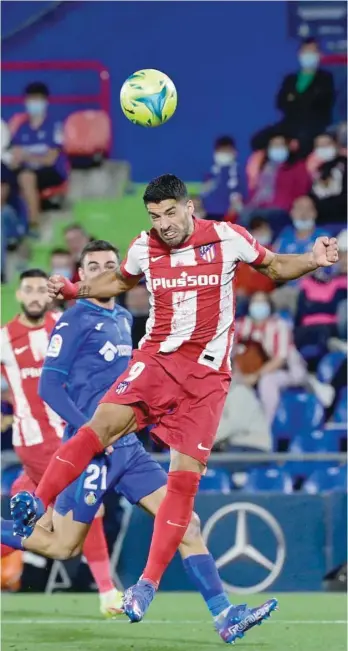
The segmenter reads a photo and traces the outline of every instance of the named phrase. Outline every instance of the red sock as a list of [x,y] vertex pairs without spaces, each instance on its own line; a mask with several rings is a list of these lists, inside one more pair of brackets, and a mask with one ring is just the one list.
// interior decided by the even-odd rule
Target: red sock
[[100,593],[106,592],[111,590],[115,587],[111,576],[109,555],[103,525],[103,517],[97,517],[93,521],[83,546],[83,553],[87,561],[92,574]]
[[15,549],[6,545],[2,544],[1,545],[1,558],[7,556],[15,551]]
[[52,457],[46,470],[35,492],[36,496],[40,498],[46,508],[50,505],[61,492],[78,477],[80,476],[94,456],[102,452],[104,448],[101,442],[94,431],[89,426],[83,426],[71,439],[62,445]]
[[168,473],[167,492],[155,518],[154,529],[147,563],[142,576],[158,585],[165,570],[171,561],[183,538],[191,519],[194,503],[194,499],[198,489],[201,474],[187,471],[175,471]]

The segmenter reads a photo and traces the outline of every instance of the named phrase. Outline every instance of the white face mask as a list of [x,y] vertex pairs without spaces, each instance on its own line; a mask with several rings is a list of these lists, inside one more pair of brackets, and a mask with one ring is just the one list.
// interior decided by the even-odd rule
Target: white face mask
[[299,55],[299,60],[300,66],[304,69],[310,70],[311,69],[316,69],[319,63],[320,59],[320,55],[314,52],[304,52]]
[[232,164],[235,160],[235,156],[233,152],[217,151],[215,152],[214,153],[214,163],[219,166],[222,167],[228,166]]
[[333,160],[336,156],[336,150],[334,146],[332,145],[328,145],[326,146],[318,147],[315,149],[315,153],[319,159],[325,162],[327,162]]
[[256,321],[261,321],[269,317],[271,312],[270,305],[266,302],[252,302],[249,306],[249,314],[252,319]]
[[272,238],[271,234],[264,233],[259,235],[255,238],[262,246],[266,246],[270,244],[272,239]]

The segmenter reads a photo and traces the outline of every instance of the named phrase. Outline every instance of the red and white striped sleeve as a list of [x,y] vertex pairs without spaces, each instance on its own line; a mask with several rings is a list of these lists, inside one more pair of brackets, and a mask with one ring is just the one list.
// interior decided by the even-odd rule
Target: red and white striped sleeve
[[235,235],[234,244],[236,248],[236,253],[239,260],[251,264],[257,265],[261,264],[266,254],[267,250],[260,244],[257,241],[243,226],[228,224],[229,228],[233,231]]
[[287,322],[283,319],[278,318],[276,322],[274,337],[274,356],[282,359],[286,359],[288,358],[292,343],[292,338],[290,328]]
[[122,262],[120,266],[121,273],[125,277],[134,277],[143,275],[143,272],[141,264],[144,257],[144,248],[143,233],[132,241],[127,252],[126,256]]

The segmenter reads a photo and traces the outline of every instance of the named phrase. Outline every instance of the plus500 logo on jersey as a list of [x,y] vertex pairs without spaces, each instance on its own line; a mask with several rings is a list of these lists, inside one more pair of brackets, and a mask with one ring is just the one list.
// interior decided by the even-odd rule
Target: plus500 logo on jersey
[[42,368],[24,368],[22,369],[21,370],[21,375],[22,379],[32,378],[36,378],[40,377],[42,372]]
[[197,276],[189,275],[184,271],[179,278],[166,279],[164,278],[156,278],[152,280],[152,286],[154,290],[160,287],[167,289],[184,288],[188,288],[208,286],[217,286],[219,283],[219,278],[218,274],[213,274],[209,275],[203,274]]

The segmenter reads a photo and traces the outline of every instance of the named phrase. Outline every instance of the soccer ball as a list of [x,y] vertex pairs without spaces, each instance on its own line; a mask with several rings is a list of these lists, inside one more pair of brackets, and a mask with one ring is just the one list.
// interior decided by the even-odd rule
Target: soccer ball
[[126,79],[121,89],[120,96],[121,107],[126,117],[135,124],[147,127],[154,127],[162,124],[169,120],[176,110],[177,102],[177,92],[175,86],[170,78],[166,74],[154,69],[145,69],[136,72]]

